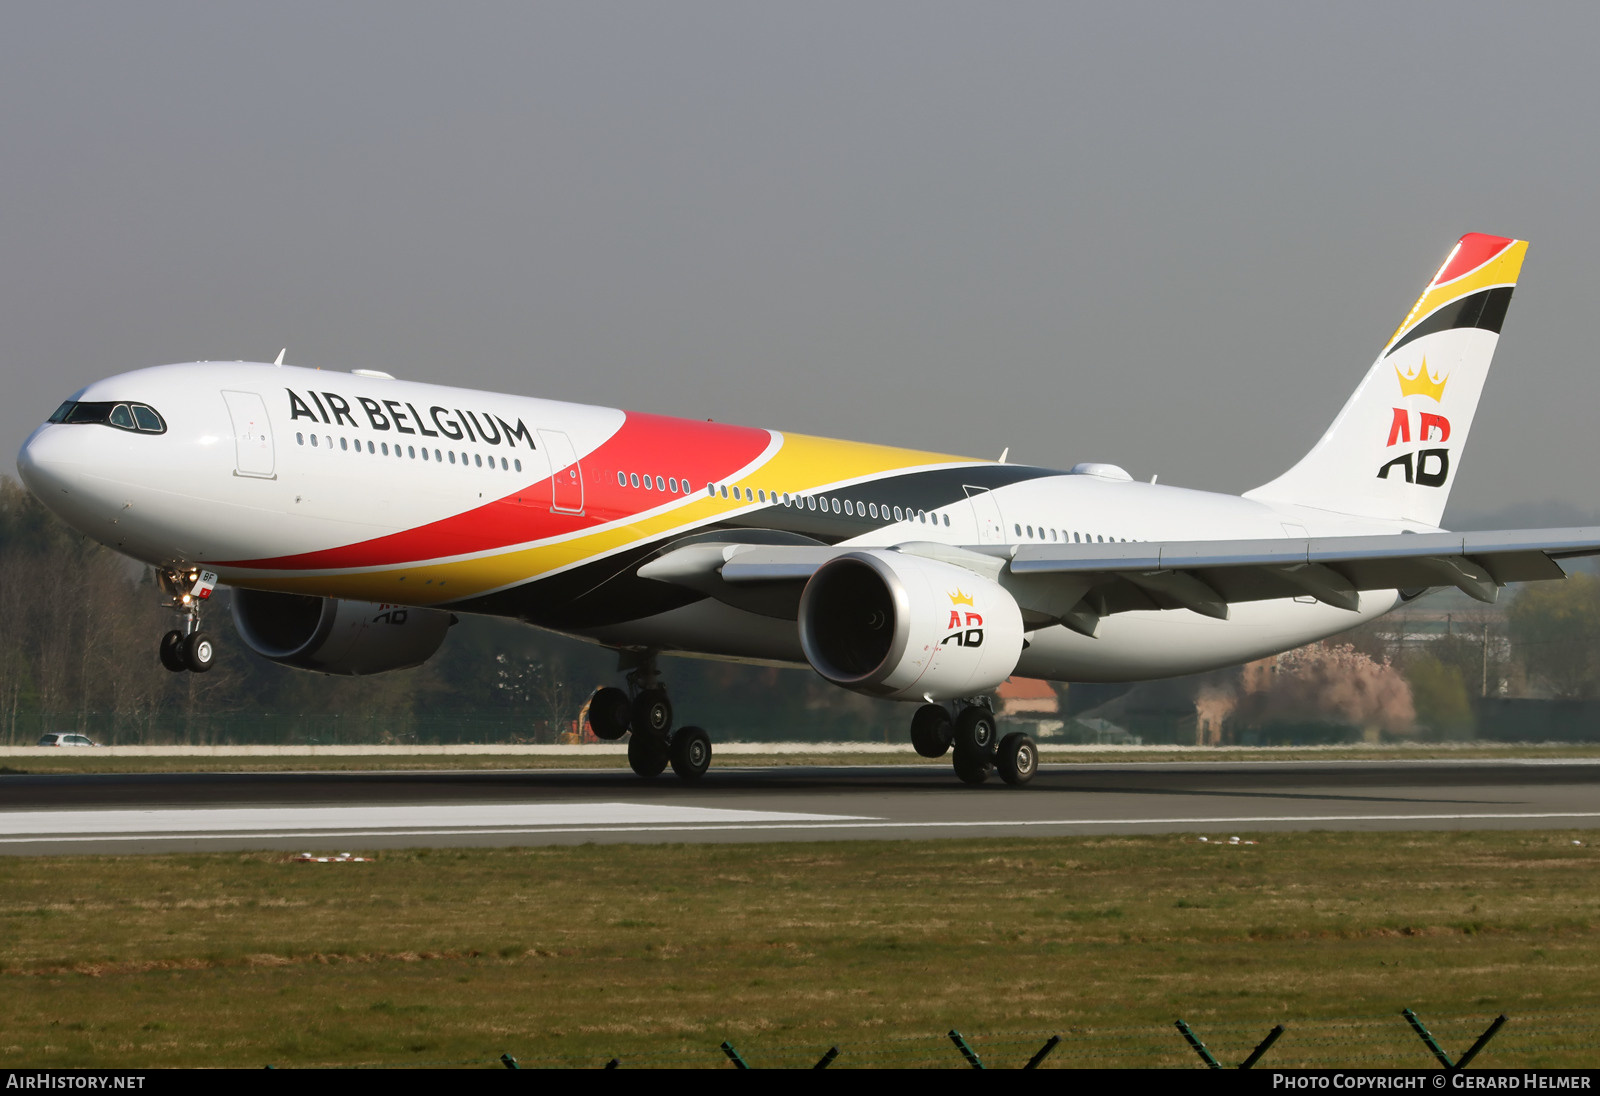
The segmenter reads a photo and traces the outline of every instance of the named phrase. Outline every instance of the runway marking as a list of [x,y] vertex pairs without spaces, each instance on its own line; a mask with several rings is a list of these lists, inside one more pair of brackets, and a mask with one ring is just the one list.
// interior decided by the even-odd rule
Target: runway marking
[[[1111,818],[961,822],[949,821],[916,822],[836,815],[787,815],[775,812],[605,804],[609,807],[635,807],[641,811],[658,810],[683,814],[756,816],[772,821],[723,820],[639,822],[604,825],[589,823],[549,825],[454,828],[329,829],[268,831],[263,829],[199,832],[198,828],[168,831],[149,830],[126,834],[95,833],[77,836],[85,831],[34,831],[28,836],[0,836],[0,844],[41,842],[140,841],[184,836],[220,840],[248,837],[272,838],[490,836],[569,834],[867,830],[930,829],[972,830],[1006,827],[1031,828],[1113,825],[1221,825],[1245,827],[1267,823],[1474,821],[1576,819],[1600,819],[1600,812],[1538,812],[1142,818],[1126,819]],[[10,817],[26,813],[61,815],[103,814],[191,814],[204,812],[175,810],[120,812],[13,812]],[[325,811],[354,811],[362,808],[321,808]],[[408,808],[379,808],[386,811],[404,811]],[[274,813],[298,813],[287,808]]]
[[394,830],[413,832],[466,832],[495,827],[550,827],[675,824],[849,821],[859,816],[612,802],[325,807],[177,808],[118,810],[0,811],[0,840],[15,840],[12,835],[232,833],[253,833],[265,831],[360,832]]

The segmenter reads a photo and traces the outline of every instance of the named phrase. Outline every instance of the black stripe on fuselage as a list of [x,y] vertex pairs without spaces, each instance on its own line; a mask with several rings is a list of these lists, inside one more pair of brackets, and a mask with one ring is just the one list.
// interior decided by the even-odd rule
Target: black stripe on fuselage
[[[657,615],[704,599],[704,595],[676,585],[637,577],[636,570],[644,562],[666,549],[699,540],[718,539],[757,543],[818,543],[833,545],[893,524],[895,520],[843,513],[843,502],[870,504],[912,512],[931,512],[964,502],[972,489],[987,490],[1061,473],[1020,465],[983,465],[953,468],[938,468],[891,475],[832,490],[816,490],[817,510],[792,504],[758,506],[690,531],[678,531],[546,577],[536,577],[503,591],[453,603],[449,607],[461,611],[511,617],[558,631],[580,632]],[[834,514],[831,503],[837,498],[842,512]],[[945,539],[929,530],[928,539]],[[906,539],[919,539],[913,531]]]
[[1475,328],[1500,333],[1512,297],[1513,286],[1502,286],[1481,291],[1444,305],[1425,319],[1394,344],[1385,356],[1391,355],[1409,343],[1433,333],[1461,328]]

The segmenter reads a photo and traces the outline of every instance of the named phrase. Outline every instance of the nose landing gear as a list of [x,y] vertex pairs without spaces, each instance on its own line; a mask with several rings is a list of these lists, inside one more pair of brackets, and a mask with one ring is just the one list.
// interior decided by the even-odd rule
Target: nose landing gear
[[180,571],[163,568],[157,572],[158,583],[169,598],[169,605],[179,616],[179,627],[168,632],[162,637],[159,647],[159,661],[170,672],[207,673],[214,663],[215,649],[213,641],[200,629],[200,605],[209,598],[217,582],[216,573],[195,569]]
[[631,731],[628,746],[629,767],[640,777],[653,778],[670,766],[682,780],[697,780],[708,770],[713,752],[710,737],[701,727],[687,726],[673,730],[673,709],[659,674],[655,652],[623,653],[623,668],[631,670],[627,676],[628,691],[613,687],[598,688],[589,701],[589,725],[598,738],[614,741]]

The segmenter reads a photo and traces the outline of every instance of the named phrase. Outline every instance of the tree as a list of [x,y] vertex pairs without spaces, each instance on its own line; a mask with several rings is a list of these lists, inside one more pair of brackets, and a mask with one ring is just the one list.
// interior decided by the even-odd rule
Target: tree
[[1423,656],[1411,660],[1407,666],[1406,677],[1410,685],[1418,722],[1434,731],[1453,732],[1465,730],[1472,725],[1472,712],[1465,680],[1460,668],[1433,657]]
[[1600,694],[1600,579],[1586,573],[1574,573],[1564,582],[1536,582],[1520,588],[1507,611],[1508,630],[1514,648],[1526,666],[1529,678],[1543,685],[1555,697],[1566,699],[1588,698]]

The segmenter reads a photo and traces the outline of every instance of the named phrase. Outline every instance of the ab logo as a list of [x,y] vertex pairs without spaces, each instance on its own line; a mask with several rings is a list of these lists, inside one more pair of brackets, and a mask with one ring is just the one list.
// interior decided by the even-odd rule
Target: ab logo
[[959,646],[970,647],[980,647],[983,641],[982,616],[975,612],[970,611],[963,613],[954,607],[959,605],[974,606],[973,598],[958,589],[948,594],[954,608],[950,611],[947,629],[954,629],[940,642],[941,646],[953,643]]
[[[1403,476],[1405,482],[1438,488],[1445,484],[1449,470],[1449,450],[1442,448],[1428,448],[1402,454],[1386,461],[1377,471],[1377,478],[1389,480],[1393,471]],[[1395,369],[1402,397],[1421,396],[1440,403],[1448,378],[1447,374],[1434,379],[1424,358],[1414,374],[1409,377]],[[1451,431],[1449,420],[1440,413],[1416,412],[1417,442],[1448,441]],[[1411,442],[1413,413],[1406,407],[1394,407],[1387,442],[1388,447]]]

